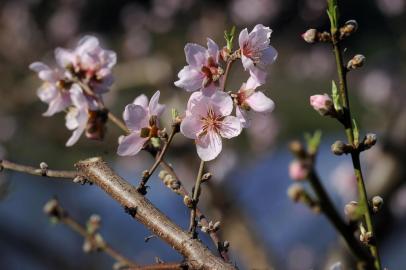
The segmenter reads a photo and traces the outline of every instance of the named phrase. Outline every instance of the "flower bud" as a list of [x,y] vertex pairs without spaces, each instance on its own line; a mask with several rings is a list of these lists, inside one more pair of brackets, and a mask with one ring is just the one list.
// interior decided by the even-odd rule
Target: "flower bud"
[[307,178],[309,171],[306,165],[302,162],[298,160],[295,160],[291,162],[289,168],[289,174],[291,179],[296,180],[303,180]]
[[332,99],[326,94],[322,94],[324,95],[314,95],[310,97],[310,104],[319,114],[323,116],[328,115],[333,115],[334,113],[334,107]]
[[360,234],[359,238],[362,243],[366,245],[368,245],[370,242],[372,238],[372,233],[368,231],[367,232],[365,228],[361,223],[360,226]]
[[167,174],[168,176],[168,172],[165,170],[161,170],[158,175],[159,178],[163,180],[166,176]]
[[304,41],[310,44],[312,44],[319,40],[317,40],[318,32],[316,29],[309,29],[304,33],[302,35],[302,39],[303,37]]
[[305,192],[303,186],[299,184],[293,184],[291,185],[290,185],[287,191],[287,194],[290,199],[294,202],[298,202],[302,196]]
[[358,219],[358,203],[356,201],[352,201],[345,205],[344,210],[345,215],[349,220],[353,221]]
[[337,141],[331,145],[331,150],[335,155],[339,155],[346,154],[350,153],[352,149],[352,146],[341,141]]
[[360,54],[356,54],[347,64],[347,69],[350,70],[359,68],[363,66],[365,62],[365,56]]
[[87,222],[87,229],[88,233],[93,234],[100,228],[101,224],[101,218],[100,216],[96,214],[92,214],[89,218]]
[[186,195],[187,196],[184,196],[183,200],[185,205],[189,208],[193,208],[193,199]]
[[358,23],[354,20],[350,20],[346,22],[343,27],[340,28],[340,37],[341,39],[345,37],[347,37],[356,32],[358,28]]
[[44,162],[41,162],[40,164],[41,174],[42,176],[46,176],[48,168],[48,164]]
[[307,155],[306,151],[301,142],[297,140],[296,140],[289,143],[289,147],[290,151],[297,157],[300,158],[305,158]]
[[375,145],[377,140],[377,138],[376,134],[370,133],[368,133],[365,137],[363,142],[364,148],[364,149],[368,149]]
[[378,196],[374,196],[372,199],[372,202],[373,210],[375,213],[379,211],[381,208],[383,204],[383,200],[382,197]]
[[202,183],[207,181],[211,179],[212,175],[210,172],[208,172],[204,174],[203,175],[201,179],[201,181]]

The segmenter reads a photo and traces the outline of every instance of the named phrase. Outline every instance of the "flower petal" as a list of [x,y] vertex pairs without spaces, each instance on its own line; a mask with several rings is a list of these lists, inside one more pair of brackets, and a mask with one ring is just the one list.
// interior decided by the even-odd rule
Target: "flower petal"
[[133,104],[138,105],[142,107],[146,110],[148,109],[148,104],[149,104],[147,96],[144,94],[142,94],[140,95],[134,99]]
[[270,64],[271,64],[277,59],[278,53],[274,47],[270,46],[269,47],[265,49],[262,51],[261,64],[264,67]]
[[141,138],[139,132],[135,132],[127,136],[121,136],[119,139],[119,145],[117,150],[117,154],[121,156],[131,156],[135,155],[142,149],[144,145],[148,140],[148,138]]
[[206,49],[200,45],[192,43],[191,43],[186,44],[184,51],[185,49],[186,60],[189,65],[193,67],[197,67],[199,68],[206,63]]
[[266,82],[267,72],[261,69],[256,66],[252,65],[249,69],[250,75],[253,79],[257,81],[259,85],[263,85]]
[[209,161],[215,159],[220,153],[222,149],[222,143],[220,135],[214,132],[208,132],[208,133],[197,139],[196,142],[197,153],[201,160],[205,161]]
[[57,97],[52,100],[49,104],[49,106],[46,112],[42,114],[44,115],[42,116],[50,116],[54,115],[54,114],[62,111],[69,106],[71,102],[70,97],[68,93],[64,94],[62,93],[58,93]]
[[246,43],[247,41],[248,43],[249,36],[247,28],[246,28],[242,30],[239,35],[239,45],[240,49],[242,49]]
[[36,72],[40,72],[44,70],[50,70],[49,66],[48,66],[45,64],[41,62],[34,62],[29,65],[29,67],[30,69]]
[[198,134],[202,131],[202,123],[199,118],[192,116],[188,116],[183,119],[180,126],[180,130],[182,134],[186,137],[193,139],[196,139]]
[[273,110],[275,105],[274,106],[274,102],[263,93],[259,91],[258,91],[249,96],[246,100],[246,101],[251,108],[253,110],[257,112],[269,112]]
[[178,74],[179,80],[178,80],[173,84],[178,87],[185,89],[185,90],[190,92],[195,91],[201,88],[203,83],[204,75],[203,73],[199,71],[200,70],[196,68],[191,66],[186,66],[181,70],[180,70]]
[[251,118],[249,114],[250,114],[250,112],[243,109],[238,106],[236,108],[236,116],[240,121],[243,128],[248,128],[250,124]]
[[210,98],[210,103],[214,106],[213,110],[214,109],[223,116],[225,116],[230,115],[233,109],[233,102],[230,96],[226,93],[222,91],[216,91]]
[[159,104],[160,91],[158,90],[151,98],[150,102],[149,103],[149,113],[152,117],[152,115],[157,116],[159,117],[163,112],[164,111],[166,106],[161,104]]
[[208,55],[212,57],[216,62],[218,62],[219,54],[219,49],[218,45],[212,40],[213,39],[207,38],[207,44],[208,50],[207,48]]
[[55,51],[55,57],[56,61],[60,67],[64,68],[67,66],[76,62],[76,58],[74,53],[68,50],[61,48],[56,48]]
[[49,104],[58,94],[58,90],[55,85],[48,83],[44,83],[37,91],[37,96],[39,97],[41,101]]
[[125,109],[123,113],[123,118],[128,128],[133,131],[139,130],[148,125],[148,112],[142,107],[138,105],[132,104],[130,104],[125,107]]
[[226,116],[223,120],[221,124],[220,131],[220,135],[225,138],[229,139],[237,136],[241,133],[242,129],[242,125],[240,121],[237,117],[233,116]]

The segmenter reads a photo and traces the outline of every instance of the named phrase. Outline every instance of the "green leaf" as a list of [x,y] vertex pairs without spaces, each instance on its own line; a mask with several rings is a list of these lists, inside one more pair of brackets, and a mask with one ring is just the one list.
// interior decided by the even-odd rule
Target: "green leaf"
[[359,129],[356,121],[353,117],[352,121],[353,123],[353,131],[354,143],[357,147],[359,143]]
[[227,45],[227,49],[231,52],[233,48],[233,42],[235,34],[235,30],[236,28],[237,27],[233,26],[230,31],[231,32],[227,32],[227,30],[224,31],[224,37],[226,41]]
[[173,122],[176,121],[177,117],[178,119],[179,113],[176,108],[172,108],[171,111],[172,120]]
[[334,80],[332,80],[332,96],[334,107],[337,112],[341,112],[342,110],[341,102],[339,93],[338,92],[337,86]]
[[313,135],[306,133],[304,136],[307,144],[307,148],[310,155],[313,155],[317,153],[321,140],[322,134],[321,130],[316,130]]

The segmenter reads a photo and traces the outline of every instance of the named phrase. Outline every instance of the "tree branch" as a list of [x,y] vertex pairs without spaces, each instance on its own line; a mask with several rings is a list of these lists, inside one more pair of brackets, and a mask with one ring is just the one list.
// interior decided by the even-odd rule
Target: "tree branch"
[[4,160],[0,160],[0,171],[3,169],[20,172],[34,175],[48,177],[57,178],[74,179],[79,176],[80,177],[81,175],[76,171],[54,170],[50,170],[48,169],[46,164],[41,162],[42,168],[38,168],[30,166],[23,165],[11,162],[11,161]]
[[199,241],[195,239],[191,239],[189,234],[184,231],[156,208],[143,196],[137,191],[136,187],[131,185],[111,170],[101,158],[92,158],[76,163],[76,168],[92,182],[101,188],[111,197],[123,206],[131,216],[143,224],[155,234],[180,253],[187,259],[188,266],[192,269],[219,269],[217,270],[236,269],[232,265],[225,262],[220,258],[214,255]]

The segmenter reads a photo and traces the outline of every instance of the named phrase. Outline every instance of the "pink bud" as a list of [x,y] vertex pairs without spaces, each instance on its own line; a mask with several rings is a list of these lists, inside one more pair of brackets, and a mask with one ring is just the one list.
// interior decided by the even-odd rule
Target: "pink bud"
[[318,31],[315,29],[308,29],[304,34],[303,32],[302,37],[305,41],[306,42],[311,44],[316,42],[317,40]]
[[302,180],[306,179],[308,174],[308,170],[305,165],[301,162],[297,160],[295,160],[291,162],[289,168],[289,172],[290,178],[292,178],[294,180]]
[[326,115],[330,114],[334,108],[333,107],[333,103],[330,97],[326,94],[322,95],[314,95],[310,97],[310,105],[323,116]]

